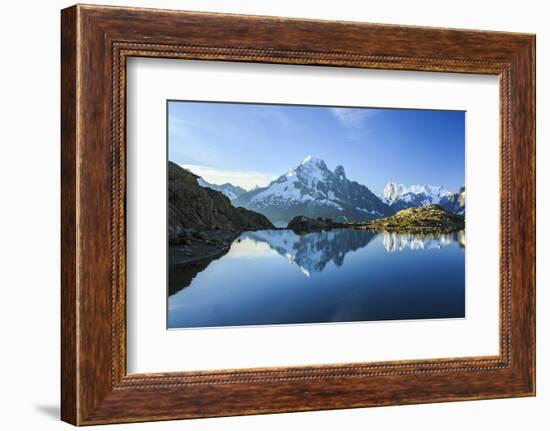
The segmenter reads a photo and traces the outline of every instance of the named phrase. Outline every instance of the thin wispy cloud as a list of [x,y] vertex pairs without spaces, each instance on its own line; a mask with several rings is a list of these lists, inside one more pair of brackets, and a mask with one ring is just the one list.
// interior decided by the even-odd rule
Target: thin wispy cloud
[[331,112],[342,126],[349,129],[360,129],[364,127],[367,119],[368,118],[373,115],[373,111],[365,109],[355,108],[329,108]]
[[261,187],[266,186],[277,177],[277,175],[267,173],[252,171],[227,170],[209,166],[190,164],[180,164],[180,166],[201,177],[208,182],[213,184],[220,185],[227,183],[239,186],[247,190],[252,189],[257,186]]
[[362,108],[328,108],[338,122],[345,130],[345,137],[350,140],[354,141],[358,141],[364,138],[369,129],[368,120],[369,119],[376,114],[376,111]]
[[275,106],[269,106],[269,110],[261,109],[256,111],[255,114],[256,116],[266,122],[271,126],[279,127],[283,130],[288,131],[291,127],[291,120],[285,112],[281,107]]

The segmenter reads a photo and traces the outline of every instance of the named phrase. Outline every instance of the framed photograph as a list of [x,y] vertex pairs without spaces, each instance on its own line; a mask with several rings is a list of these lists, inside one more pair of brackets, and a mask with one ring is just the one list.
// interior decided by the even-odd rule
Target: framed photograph
[[[168,101],[168,329],[352,322],[465,318],[465,112],[425,110],[175,101]],[[425,179],[426,184],[405,185],[387,180],[397,178]],[[322,158],[302,154],[316,151]]]
[[535,35],[81,5],[62,10],[62,347],[62,420],[82,425],[528,396],[535,395]]

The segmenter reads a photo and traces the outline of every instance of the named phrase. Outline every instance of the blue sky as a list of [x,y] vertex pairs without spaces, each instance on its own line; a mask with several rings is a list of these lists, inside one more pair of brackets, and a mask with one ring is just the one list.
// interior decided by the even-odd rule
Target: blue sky
[[393,181],[407,185],[416,184],[442,185],[453,192],[465,183],[465,113],[460,111],[446,111],[356,108],[339,108],[304,106],[168,101],[168,141],[169,160],[185,166],[208,181],[217,184],[228,182],[250,189],[256,185],[265,185],[297,164],[308,155],[323,159],[331,171],[338,165],[344,166],[348,178],[368,186],[374,193],[381,194],[386,182]]

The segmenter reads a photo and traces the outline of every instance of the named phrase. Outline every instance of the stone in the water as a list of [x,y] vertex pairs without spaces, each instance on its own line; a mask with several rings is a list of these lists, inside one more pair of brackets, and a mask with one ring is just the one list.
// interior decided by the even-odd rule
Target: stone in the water
[[289,229],[300,232],[301,231],[306,231],[319,230],[330,229],[332,226],[332,222],[327,221],[331,219],[322,220],[324,219],[315,219],[304,216],[295,216],[289,223],[287,227]]

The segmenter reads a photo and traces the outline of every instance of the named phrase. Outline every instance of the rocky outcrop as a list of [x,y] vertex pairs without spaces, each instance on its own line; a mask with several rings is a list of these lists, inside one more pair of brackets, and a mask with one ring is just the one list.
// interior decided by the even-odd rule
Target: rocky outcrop
[[295,232],[308,232],[313,231],[328,230],[340,227],[344,227],[344,224],[339,222],[335,222],[330,218],[322,217],[316,218],[316,219],[304,216],[296,216],[288,223],[287,229],[291,229]]
[[195,239],[204,242],[213,241],[230,242],[239,233],[246,230],[269,229],[275,228],[271,222],[263,215],[244,208],[234,207],[229,199],[222,193],[209,188],[204,188],[199,185],[196,176],[173,162],[169,162],[168,167],[168,235],[170,244],[185,244],[195,242]]
[[437,205],[429,205],[421,208],[411,208],[403,210],[390,217],[371,221],[346,223],[350,227],[360,229],[393,232],[420,233],[442,233],[461,231],[465,228],[464,217],[452,213]]
[[327,223],[323,222],[322,221],[304,216],[296,216],[288,224],[287,228],[297,232],[301,232],[327,229],[328,227]]

